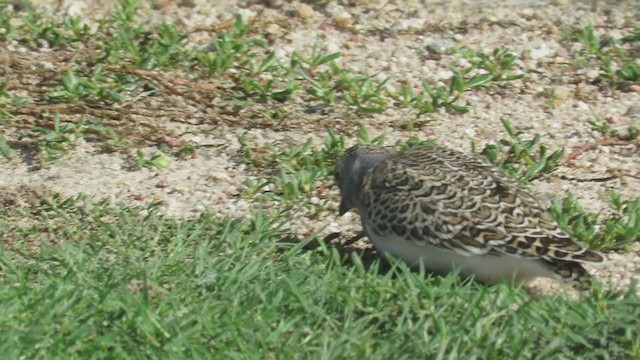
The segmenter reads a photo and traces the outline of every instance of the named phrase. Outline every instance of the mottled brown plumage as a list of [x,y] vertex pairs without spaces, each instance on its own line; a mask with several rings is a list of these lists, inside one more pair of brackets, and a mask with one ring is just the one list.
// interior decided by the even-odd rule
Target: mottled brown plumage
[[[514,179],[501,170],[474,157],[442,147],[420,147],[398,153],[391,149],[357,147],[351,149],[337,166],[336,179],[342,192],[341,213],[357,207],[361,216],[365,232],[378,248],[411,262],[419,258],[429,269],[428,259],[432,255],[414,244],[444,252],[431,262],[438,263],[442,257],[451,256],[451,260],[437,266],[439,271],[447,270],[450,261],[452,269],[460,267],[463,273],[481,275],[489,281],[495,280],[490,270],[482,268],[508,260],[520,259],[536,268],[528,278],[544,276],[544,268],[563,278],[579,279],[589,277],[580,262],[603,262],[603,257],[573,241],[557,224],[535,198]],[[501,279],[510,274],[510,265],[495,279]],[[474,260],[470,266],[467,260]],[[416,251],[424,253],[415,255]]]

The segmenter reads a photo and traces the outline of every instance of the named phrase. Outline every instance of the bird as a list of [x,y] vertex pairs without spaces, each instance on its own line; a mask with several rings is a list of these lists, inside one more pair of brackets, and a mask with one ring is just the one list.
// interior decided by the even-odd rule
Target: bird
[[464,277],[472,277],[483,283],[496,284],[504,281],[523,284],[541,277],[571,283],[577,288],[589,287],[592,276],[583,268],[584,263],[604,263],[603,255],[576,242],[550,215],[533,195],[517,180],[496,166],[486,163],[474,156],[442,146],[420,146],[404,151],[396,151],[393,147],[356,146],[348,149],[336,166],[334,177],[340,192],[339,215],[343,215],[355,208],[360,215],[363,231],[379,253],[391,255],[414,267],[421,265],[430,272],[444,274],[456,271]]

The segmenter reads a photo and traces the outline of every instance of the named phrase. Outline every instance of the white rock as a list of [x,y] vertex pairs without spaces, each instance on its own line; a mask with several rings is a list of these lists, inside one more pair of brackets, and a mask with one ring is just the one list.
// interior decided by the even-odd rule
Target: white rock
[[353,24],[354,20],[352,16],[343,6],[339,5],[334,2],[332,2],[327,5],[326,10],[329,14],[336,25],[337,26],[343,28],[349,27]]
[[453,72],[449,70],[440,70],[435,73],[435,78],[439,80],[446,80],[450,79],[453,75]]
[[247,8],[240,8],[239,10],[238,8],[238,13],[242,18],[244,23],[248,23],[250,21],[249,20],[253,19],[256,15],[255,11],[252,10]]
[[600,75],[600,71],[596,69],[591,69],[593,70],[588,70],[585,75],[586,75],[588,79],[593,80],[597,79]]
[[295,2],[291,5],[293,9],[293,14],[297,17],[299,17],[305,20],[315,19],[317,16],[317,14],[313,7],[307,4]]
[[554,51],[548,48],[546,44],[544,44],[539,48],[538,48],[531,50],[530,54],[531,58],[532,59],[536,60],[548,57],[552,54],[554,53]]
[[83,1],[73,1],[67,10],[67,14],[71,16],[82,16],[87,8],[88,6],[87,2]]
[[273,35],[278,34],[281,32],[281,27],[278,25],[274,23],[271,23],[265,28],[266,32]]

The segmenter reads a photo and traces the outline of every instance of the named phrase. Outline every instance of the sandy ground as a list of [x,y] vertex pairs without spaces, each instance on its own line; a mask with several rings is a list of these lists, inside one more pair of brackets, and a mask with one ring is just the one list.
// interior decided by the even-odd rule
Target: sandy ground
[[[420,137],[436,139],[439,143],[468,152],[472,139],[479,147],[507,136],[498,119],[505,117],[528,134],[540,133],[550,148],[566,147],[568,153],[603,137],[587,123],[594,113],[615,127],[623,130],[630,125],[640,126],[640,86],[636,85],[623,90],[615,90],[597,82],[597,67],[575,68],[572,57],[582,49],[579,44],[561,42],[563,28],[593,24],[599,33],[620,37],[639,23],[640,2],[508,1],[496,6],[493,1],[378,1],[352,6],[348,1],[326,3],[274,1],[146,1],[140,14],[151,22],[172,21],[191,31],[191,41],[204,41],[210,36],[207,32],[195,31],[223,23],[239,13],[254,26],[257,36],[266,38],[282,59],[295,51],[308,54],[315,43],[325,52],[343,52],[339,61],[342,66],[389,79],[390,86],[410,85],[417,89],[423,79],[434,79],[445,85],[451,75],[450,64],[461,65],[460,55],[448,55],[447,48],[465,47],[489,52],[500,46],[522,56],[517,66],[527,75],[524,80],[510,82],[485,90],[466,92],[461,101],[473,110],[466,114],[435,113],[423,117],[429,123],[413,131]],[[32,192],[60,192],[66,195],[81,193],[126,204],[142,204],[152,200],[163,201],[162,211],[171,216],[190,217],[208,209],[215,213],[237,216],[251,212],[256,206],[240,196],[245,179],[261,176],[239,161],[237,137],[246,131],[254,143],[279,142],[299,145],[310,136],[322,142],[328,128],[355,140],[358,124],[367,124],[373,136],[384,132],[392,142],[410,135],[403,128],[407,118],[415,116],[411,111],[393,108],[381,114],[357,116],[341,106],[323,111],[309,111],[312,106],[299,99],[287,105],[284,119],[269,120],[259,116],[265,105],[253,106],[232,119],[221,120],[224,115],[187,103],[183,98],[174,98],[169,103],[140,102],[139,107],[158,111],[158,116],[152,120],[163,131],[162,136],[194,144],[198,150],[198,158],[174,163],[164,172],[147,169],[132,171],[128,154],[99,152],[93,143],[81,141],[75,149],[51,166],[37,169],[24,155],[0,160],[0,190],[5,198],[25,197]],[[533,182],[530,187],[546,202],[573,193],[588,210],[599,211],[606,207],[602,199],[608,190],[616,190],[626,197],[636,197],[640,192],[640,147],[637,142],[623,145],[601,146],[578,157],[572,164],[566,163],[553,175]],[[590,270],[606,281],[610,279],[617,286],[627,286],[632,279],[640,279],[640,247],[637,242],[627,254],[610,253],[608,264]],[[339,218],[331,214],[309,220],[301,209],[290,225],[302,228],[297,233],[353,233],[359,226],[356,214]],[[114,5],[109,1],[33,1],[46,10],[81,15],[89,20],[107,12]],[[8,56],[19,56],[26,51],[17,44],[8,44]],[[607,181],[591,181],[613,173],[630,174]],[[320,200],[337,201],[337,191],[333,189]],[[17,132],[6,126],[5,136],[11,138]],[[41,58],[47,54],[43,52],[34,56]]]

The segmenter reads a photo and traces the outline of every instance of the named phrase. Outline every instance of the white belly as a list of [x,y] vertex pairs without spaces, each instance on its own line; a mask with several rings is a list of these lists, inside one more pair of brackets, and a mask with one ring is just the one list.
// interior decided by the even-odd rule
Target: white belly
[[527,282],[539,277],[546,277],[554,279],[560,279],[558,275],[538,261],[506,255],[478,255],[466,256],[425,243],[421,244],[396,237],[390,238],[382,238],[374,235],[369,237],[378,251],[392,255],[404,261],[410,266],[417,266],[421,261],[426,270],[444,274],[458,269],[461,275],[466,276],[474,275],[480,281],[490,283],[497,283],[503,281]]

